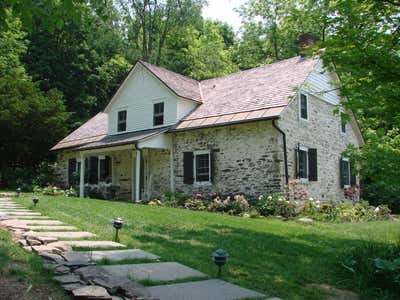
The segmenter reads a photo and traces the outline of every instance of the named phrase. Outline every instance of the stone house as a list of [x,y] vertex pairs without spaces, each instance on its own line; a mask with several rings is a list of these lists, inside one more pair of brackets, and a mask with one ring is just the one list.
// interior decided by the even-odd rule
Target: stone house
[[338,77],[324,68],[320,58],[299,56],[267,65],[213,79],[198,81],[142,61],[137,62],[109,103],[106,108],[62,140],[50,150],[58,152],[57,168],[59,184],[79,186],[80,197],[94,191],[106,197],[114,197],[134,201],[147,200],[158,196],[167,191],[182,191],[189,194],[200,192],[217,192],[224,193],[241,192],[253,198],[265,192],[283,189],[290,179],[297,178],[313,197],[323,200],[343,198],[344,189],[358,181],[352,174],[350,163],[342,154],[350,143],[359,148],[364,142],[354,115],[342,107],[342,101],[337,88]]

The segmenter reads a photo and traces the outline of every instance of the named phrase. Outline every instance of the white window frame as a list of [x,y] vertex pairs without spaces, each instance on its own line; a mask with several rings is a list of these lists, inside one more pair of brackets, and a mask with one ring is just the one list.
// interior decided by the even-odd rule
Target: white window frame
[[[123,133],[127,132],[127,126],[128,128],[127,119],[127,109],[125,108],[121,108],[117,110],[117,127],[116,129],[117,133]],[[119,131],[119,123],[120,125],[119,114],[121,112],[122,112],[125,111],[126,113],[125,126],[125,130],[123,131]]]
[[345,135],[347,132],[347,122],[345,122],[345,126],[344,129],[345,129],[343,132],[342,128],[343,130],[342,123],[342,114],[345,114],[345,112],[341,110],[340,111],[339,113],[340,117],[340,130],[341,134]]
[[[299,179],[301,183],[308,183],[309,181],[309,177],[308,179],[309,173],[309,165],[308,152],[309,148],[304,146],[299,146],[298,150],[306,152],[306,161],[305,166],[306,170],[307,178],[304,178],[300,177],[300,169],[299,172]],[[298,153],[299,165],[300,167],[300,153]]]
[[[303,121],[309,121],[309,99],[308,94],[307,94],[304,92],[300,92],[299,95],[299,119]],[[307,114],[307,118],[303,118],[301,114],[301,98],[303,94],[306,98],[306,106]]]
[[[209,150],[197,150],[193,152],[193,172],[194,184],[197,185],[211,185],[211,151]],[[198,155],[202,155],[204,154],[208,154],[209,160],[209,180],[207,181],[197,181],[197,176],[196,171],[197,173],[196,162],[196,156]]]
[[[165,126],[165,110],[166,104],[165,106],[165,101],[154,101],[153,104],[153,113],[152,118],[153,116],[152,124],[153,122],[153,128],[155,128]],[[154,125],[154,118],[160,115],[156,115],[155,110],[155,105],[159,104],[162,103],[163,103],[163,114],[162,112],[163,119],[163,123],[159,125]]]
[[342,157],[342,161],[343,161],[347,162],[348,168],[348,184],[345,184],[344,182],[343,187],[345,188],[349,188],[351,185],[351,175],[350,162],[348,158],[344,157]]

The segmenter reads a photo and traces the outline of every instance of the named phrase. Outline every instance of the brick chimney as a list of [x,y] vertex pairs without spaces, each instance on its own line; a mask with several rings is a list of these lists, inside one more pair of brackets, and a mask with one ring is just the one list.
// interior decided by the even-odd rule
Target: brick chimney
[[308,32],[300,35],[299,40],[299,49],[301,56],[305,56],[306,55],[301,53],[302,52],[314,46],[316,38],[309,32]]

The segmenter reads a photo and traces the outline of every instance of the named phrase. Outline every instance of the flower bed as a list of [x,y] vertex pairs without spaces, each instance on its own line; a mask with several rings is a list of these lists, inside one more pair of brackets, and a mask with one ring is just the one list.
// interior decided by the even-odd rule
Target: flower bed
[[390,219],[390,210],[386,205],[382,205],[375,207],[364,201],[359,202],[349,201],[328,201],[322,202],[318,200],[308,197],[308,192],[300,186],[298,180],[294,180],[286,187],[285,192],[271,193],[262,195],[255,201],[250,201],[242,194],[235,194],[223,195],[214,193],[208,194],[195,194],[190,197],[183,193],[177,192],[169,192],[163,195],[158,199],[152,200],[147,203],[150,205],[161,205],[171,207],[176,207],[199,211],[206,211],[246,217],[257,217],[261,216],[266,217],[274,216],[286,219],[300,217],[307,217],[318,221],[331,222],[361,222],[377,220],[386,220]]

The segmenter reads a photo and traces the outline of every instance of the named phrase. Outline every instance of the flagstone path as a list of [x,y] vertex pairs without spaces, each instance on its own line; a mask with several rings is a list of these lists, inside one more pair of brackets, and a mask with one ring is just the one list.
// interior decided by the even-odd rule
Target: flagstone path
[[[111,298],[108,293],[113,293],[117,290],[123,291],[125,295],[138,295],[148,299],[173,300],[230,300],[254,298],[266,298],[263,294],[217,279],[207,279],[208,275],[187,266],[174,262],[157,262],[110,265],[95,265],[94,261],[108,261],[113,262],[138,260],[160,260],[159,256],[144,251],[140,249],[122,249],[125,245],[113,241],[83,240],[78,239],[96,237],[93,233],[81,231],[75,226],[70,226],[57,220],[52,220],[47,217],[17,204],[10,198],[0,195],[0,227],[6,228],[21,238],[18,242],[28,251],[35,251],[43,257],[47,266],[51,267],[58,276],[54,278],[61,283],[66,291],[76,295],[84,295],[87,299],[96,294]],[[181,283],[152,286],[145,288],[132,280],[150,282],[188,281]],[[106,249],[116,248],[116,250],[77,251],[73,248]],[[207,280],[193,281],[195,279],[205,278]],[[75,240],[58,240],[61,239],[77,239]],[[83,282],[91,282],[88,286]],[[123,299],[116,297],[112,299]]]

